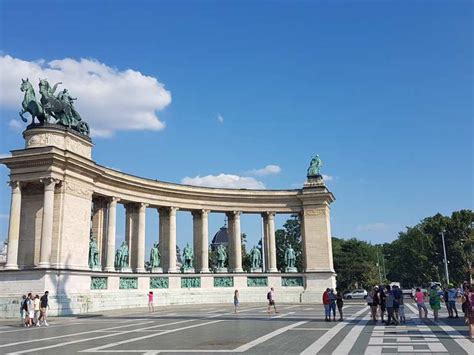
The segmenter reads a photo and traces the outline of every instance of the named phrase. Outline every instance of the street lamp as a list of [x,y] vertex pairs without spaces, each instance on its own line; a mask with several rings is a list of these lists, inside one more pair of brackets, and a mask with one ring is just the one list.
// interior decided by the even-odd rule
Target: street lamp
[[449,284],[449,279],[448,263],[447,259],[445,242],[444,235],[444,230],[442,230],[440,234],[441,234],[443,247],[444,259],[445,273],[446,283]]

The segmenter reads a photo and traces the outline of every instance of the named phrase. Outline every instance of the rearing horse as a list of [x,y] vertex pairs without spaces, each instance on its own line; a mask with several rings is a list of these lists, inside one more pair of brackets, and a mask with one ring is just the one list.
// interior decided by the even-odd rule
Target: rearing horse
[[40,103],[36,99],[35,93],[33,87],[27,77],[26,81],[22,79],[20,90],[25,93],[24,98],[22,102],[22,111],[18,112],[21,118],[24,122],[27,122],[27,119],[23,117],[23,114],[27,112],[32,116],[32,123],[34,123],[36,117],[40,123],[44,123],[46,120],[43,109]]

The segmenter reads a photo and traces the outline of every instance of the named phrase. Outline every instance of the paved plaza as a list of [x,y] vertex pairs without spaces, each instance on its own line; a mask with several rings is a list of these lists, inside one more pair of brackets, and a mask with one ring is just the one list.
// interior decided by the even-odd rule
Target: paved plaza
[[322,305],[285,304],[279,307],[278,314],[267,315],[265,304],[247,304],[242,306],[238,314],[234,314],[232,305],[206,305],[159,307],[151,314],[142,309],[115,311],[86,315],[54,318],[50,318],[50,326],[30,329],[22,328],[12,320],[0,322],[0,354],[39,354],[108,353],[133,354],[200,353],[291,354],[369,354],[402,353],[473,354],[474,343],[466,338],[467,330],[461,319],[447,319],[445,309],[441,313],[442,320],[436,324],[430,320],[420,321],[415,313],[416,309],[412,304],[406,304],[407,324],[399,326],[386,326],[370,321],[368,308],[361,302],[354,301],[345,303],[346,320],[342,322],[325,322]]

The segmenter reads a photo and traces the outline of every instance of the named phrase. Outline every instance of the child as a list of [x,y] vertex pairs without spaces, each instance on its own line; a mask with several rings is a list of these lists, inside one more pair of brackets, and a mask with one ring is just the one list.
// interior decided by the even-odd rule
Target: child
[[154,312],[154,303],[153,305],[154,300],[154,296],[152,291],[151,290],[148,294],[148,307],[150,312]]

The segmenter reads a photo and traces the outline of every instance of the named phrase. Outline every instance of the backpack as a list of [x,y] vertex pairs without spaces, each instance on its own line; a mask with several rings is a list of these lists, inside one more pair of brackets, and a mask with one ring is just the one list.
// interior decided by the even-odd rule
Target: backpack
[[271,292],[268,292],[267,295],[267,300],[271,300]]
[[22,307],[21,309],[25,311],[28,311],[28,307],[27,300],[29,299],[25,299],[22,303]]

